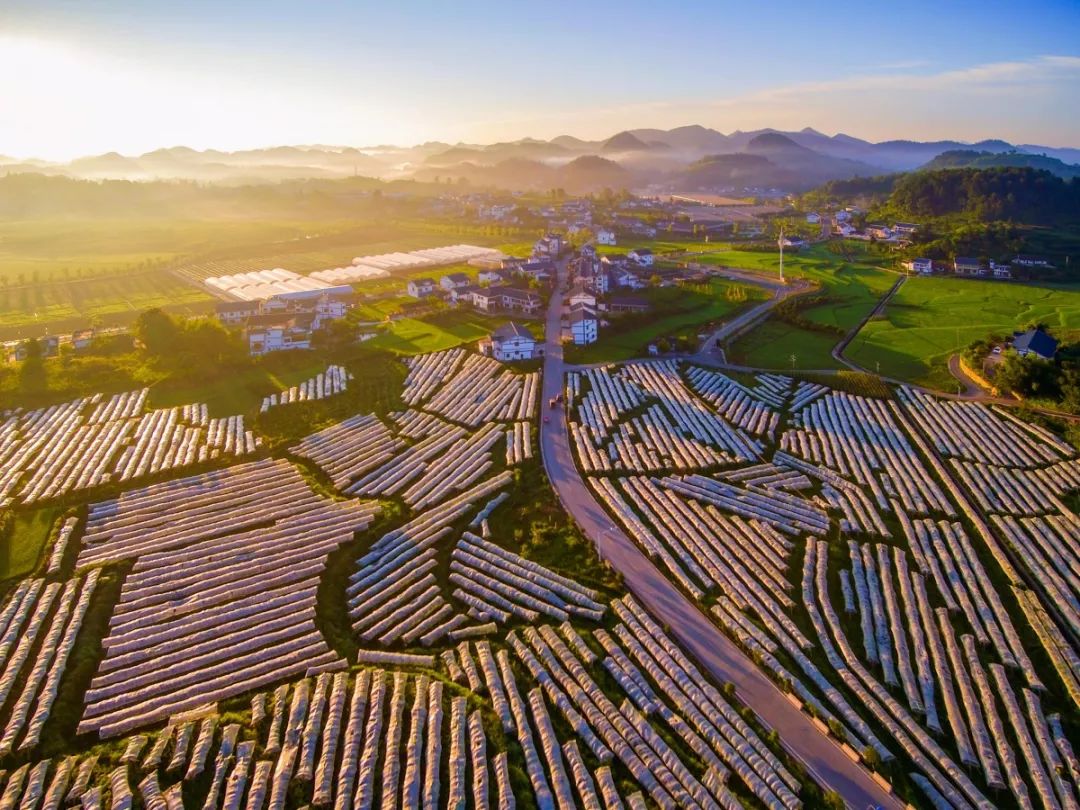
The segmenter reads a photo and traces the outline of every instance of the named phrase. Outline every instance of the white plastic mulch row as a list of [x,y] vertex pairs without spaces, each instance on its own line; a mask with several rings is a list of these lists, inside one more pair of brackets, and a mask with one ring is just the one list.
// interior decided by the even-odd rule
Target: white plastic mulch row
[[1020,669],[1029,685],[1038,688],[1042,686],[1032,664],[1022,646],[1019,635],[993,583],[984,568],[962,524],[956,522],[910,521],[902,515],[902,525],[921,571],[931,576],[948,610],[963,613],[981,645],[991,644],[1002,664]]
[[265,412],[275,406],[307,401],[316,401],[342,393],[347,389],[349,380],[354,378],[343,366],[329,365],[326,370],[309,379],[282,391],[263,398],[259,412]]
[[[758,457],[761,449],[758,442],[711,410],[691,392],[681,377],[674,362],[628,364],[615,371],[608,368],[587,369],[568,378],[568,397],[574,418],[568,422],[580,465],[588,472],[617,469],[638,472],[699,469]],[[589,389],[580,396],[583,380]]]
[[116,500],[92,505],[77,567],[115,560],[133,559],[103,641],[106,652],[86,694],[80,732],[93,731],[110,737],[220,699],[314,668],[344,663],[327,646],[314,622],[316,593],[328,555],[371,523],[379,507],[371,502],[331,502],[313,493],[296,470],[285,461],[264,461],[126,493]]
[[346,589],[346,596],[353,628],[365,642],[391,643],[399,640],[430,645],[468,622],[467,616],[454,610],[444,597],[434,575],[436,546],[451,532],[450,525],[475,508],[484,499],[510,482],[512,474],[506,471],[499,475],[476,484],[467,491],[423,512],[408,523],[382,536],[359,561]]
[[513,422],[512,427],[508,428],[505,433],[506,448],[505,453],[505,461],[508,466],[520,464],[524,461],[533,457],[532,436],[532,423],[527,421]]
[[1015,518],[1011,516],[992,515],[991,519],[1027,566],[1035,575],[1043,591],[1074,633],[1080,633],[1080,569],[1078,529],[1075,523],[1060,516],[1050,516],[1046,518]]
[[604,607],[596,601],[599,596],[592,590],[467,531],[458,542],[451,555],[450,582],[474,601],[486,605],[478,619],[505,622],[513,617],[534,622],[542,615],[558,621],[566,621],[571,615],[598,621],[603,617]]
[[930,475],[894,417],[897,411],[895,403],[886,403],[881,400],[834,392],[815,401],[793,417],[799,427],[785,431],[781,437],[780,450],[810,462],[823,465],[870,489],[879,509],[887,511],[889,497],[897,497],[909,513],[923,515],[937,510],[950,515],[956,513],[938,484]]
[[404,445],[377,416],[360,414],[305,437],[297,444],[291,447],[290,451],[315,463],[329,475],[336,487],[344,489],[350,482],[390,460]]
[[[509,421],[534,418],[539,391],[539,373],[516,374],[494,359],[475,354],[468,354],[452,373],[440,377],[436,382],[441,383],[435,392],[424,404],[424,408],[454,422],[475,427],[486,421]],[[407,379],[405,402],[416,404],[408,396],[410,384]]]
[[898,392],[904,409],[928,435],[941,454],[999,466],[1032,467],[1075,457],[1076,453],[1070,446],[1044,428],[1023,422],[1004,409],[988,407],[980,403],[949,401],[903,386]]
[[210,420],[205,405],[196,404],[144,412],[147,390],[143,389],[105,399],[101,394],[42,409],[9,415],[0,426],[0,508],[17,499],[27,504],[111,482],[128,480],[213,459],[224,453],[238,456],[254,452],[260,443],[253,434],[244,429],[242,416]]
[[[1068,549],[1073,543],[1055,544],[1052,533],[1070,537],[1078,522],[1074,514],[1059,501],[1057,495],[1075,486],[1075,452],[1043,427],[1026,423],[1003,408],[986,408],[980,404],[944,402],[915,390],[903,389],[904,411],[935,446],[936,452],[1010,470],[1014,481],[1022,476],[1033,483],[1059,513],[1044,516],[1037,522],[1030,522],[1022,515],[990,515],[996,534],[968,498],[987,498],[971,491],[977,485],[970,475],[956,482],[948,469],[935,459],[929,445],[923,448],[936,472],[944,481],[1009,582],[1017,602],[1074,702],[1080,703],[1080,652],[1057,623],[1074,624],[1076,617],[1075,590],[1062,579],[1062,569],[1073,570],[1071,552],[1057,559],[1056,548]],[[1031,688],[1041,686],[1017,638],[1004,627],[1011,649]],[[1017,567],[1017,563],[1030,571],[1037,590],[1029,590]],[[1005,497],[1022,498],[1018,487],[1008,493],[996,492],[998,506],[1005,504]],[[1049,615],[1046,605],[1054,606],[1055,616]]]
[[62,584],[35,579],[22,581],[9,596],[0,612],[0,706],[10,704],[10,710],[0,733],[0,756],[30,749],[40,741],[41,733],[57,695],[61,681],[101,572],[95,568],[82,578],[77,577]]
[[767,435],[771,440],[779,423],[780,414],[778,409],[782,408],[788,392],[785,387],[778,390],[764,387],[760,390],[751,389],[719,372],[705,370],[699,367],[690,367],[686,373],[695,392],[714,407],[725,419],[754,435]]
[[455,348],[439,352],[420,355],[408,358],[405,362],[410,368],[403,385],[402,399],[407,404],[415,406],[429,397],[437,387],[452,375],[466,354],[465,349]]

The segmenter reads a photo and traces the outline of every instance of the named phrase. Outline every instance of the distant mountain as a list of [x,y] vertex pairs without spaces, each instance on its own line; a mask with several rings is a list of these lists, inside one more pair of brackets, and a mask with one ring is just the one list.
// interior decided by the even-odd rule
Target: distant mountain
[[755,154],[778,154],[803,156],[814,151],[809,148],[801,145],[788,136],[777,132],[765,132],[754,137],[745,145],[745,151]]
[[798,189],[806,189],[831,179],[842,179],[879,173],[877,168],[866,163],[825,154],[800,144],[792,137],[776,132],[766,132],[755,136],[746,144],[745,151],[750,154],[763,156],[780,169],[785,171],[790,179],[785,185]]
[[586,155],[577,158],[557,170],[561,186],[568,189],[575,188],[597,189],[604,188],[620,189],[632,185],[634,181],[634,174],[614,161],[595,155]]
[[568,135],[562,135],[554,138],[549,142],[565,149],[576,151],[586,151],[594,149],[599,145],[597,142],[592,142]]
[[623,131],[604,141],[601,147],[601,151],[607,153],[614,153],[640,151],[645,151],[651,149],[650,144],[631,133],[627,131]]
[[637,175],[614,161],[595,155],[583,155],[557,167],[538,160],[516,158],[504,160],[491,165],[463,162],[452,166],[424,167],[415,173],[416,180],[430,181],[436,178],[464,178],[474,185],[513,189],[547,189],[561,187],[573,193],[582,193],[596,191],[606,188],[619,189],[632,187],[638,179]]
[[428,155],[424,160],[425,164],[431,165],[448,166],[467,161],[478,161],[483,162],[484,154],[482,149],[457,146]]
[[692,163],[672,179],[680,190],[697,191],[732,188],[736,189],[781,187],[795,181],[794,176],[774,163],[765,156],[745,153],[732,153],[706,156]]
[[1080,165],[1066,163],[1055,158],[1018,152],[994,152],[970,150],[952,150],[940,154],[923,166],[921,170],[934,170],[952,168],[978,168],[1009,167],[1042,169],[1065,179],[1080,177]]
[[1080,164],[1080,148],[1057,148],[1027,144],[1017,145],[1017,149],[1028,153],[1046,155],[1044,156],[1055,158],[1069,164]]
[[[809,127],[792,132],[769,128],[725,133],[694,123],[670,129],[640,128],[621,131],[604,140],[592,141],[565,134],[548,140],[530,138],[487,144],[433,141],[411,146],[382,145],[362,148],[327,145],[289,145],[237,151],[197,150],[180,144],[131,157],[112,152],[61,163],[0,157],[0,174],[31,172],[96,180],[185,180],[232,185],[310,178],[342,178],[356,175],[383,179],[467,177],[474,182],[513,188],[549,188],[566,180],[575,188],[621,184],[631,187],[694,184],[694,188],[737,186],[777,188],[795,192],[829,181],[913,171],[925,166],[971,159],[975,166],[1006,165],[1045,168],[1059,176],[1071,177],[1080,161],[1080,149],[1011,144],[995,139],[969,144],[951,140],[930,141],[892,140],[875,143],[842,133],[830,135]],[[960,152],[974,154],[962,158],[950,154]],[[601,155],[607,164],[594,162]],[[1011,156],[993,160],[989,156]]]
[[630,134],[645,142],[661,142],[676,150],[687,152],[696,155],[714,154],[731,149],[727,136],[717,131],[698,125],[689,125],[669,130],[655,129],[631,129]]

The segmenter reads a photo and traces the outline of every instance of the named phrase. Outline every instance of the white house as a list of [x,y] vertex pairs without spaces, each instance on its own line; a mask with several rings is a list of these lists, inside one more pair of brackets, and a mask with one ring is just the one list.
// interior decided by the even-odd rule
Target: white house
[[467,274],[458,272],[442,276],[440,280],[440,285],[444,290],[449,291],[470,286],[471,280]]
[[931,259],[925,258],[916,258],[905,262],[905,266],[909,272],[924,275],[930,275],[933,271],[933,263]]
[[985,269],[979,259],[970,257],[956,257],[954,261],[954,271],[957,275],[976,276],[980,276],[985,275]]
[[312,317],[304,315],[281,319],[276,319],[271,316],[258,316],[263,322],[248,325],[244,333],[250,356],[259,356],[276,351],[311,348]]
[[504,282],[509,279],[509,274],[506,270],[498,269],[484,269],[479,272],[477,280],[481,283],[496,284]]
[[806,214],[806,222],[810,224],[819,224],[821,220],[820,215],[814,212]]
[[835,228],[834,232],[842,237],[846,238],[854,236],[857,232],[856,228],[846,222],[840,222]]
[[1010,264],[1001,264],[991,261],[990,264],[990,269],[994,278],[999,279],[1012,279],[1012,269]]
[[615,232],[607,229],[601,228],[596,233],[596,242],[601,245],[614,246],[617,244],[617,240]]
[[536,257],[556,257],[563,251],[563,240],[558,234],[550,233],[540,238],[534,245],[532,253]]
[[642,266],[652,266],[654,262],[654,255],[652,250],[648,248],[636,248],[629,251],[628,256],[631,260]]
[[598,320],[594,312],[584,306],[571,312],[569,317],[572,340],[575,345],[587,345],[596,341],[598,332]]
[[481,350],[488,352],[495,359],[502,362],[533,359],[537,354],[537,344],[535,338],[527,328],[514,322],[508,322],[495,330],[487,340],[481,344]]
[[435,292],[435,282],[430,278],[426,278],[411,279],[407,284],[407,291],[409,295],[415,298],[422,298],[431,295]]

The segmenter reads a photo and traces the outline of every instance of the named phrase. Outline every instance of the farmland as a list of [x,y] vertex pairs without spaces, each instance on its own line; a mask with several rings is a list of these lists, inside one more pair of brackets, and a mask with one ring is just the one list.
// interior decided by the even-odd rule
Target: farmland
[[849,359],[874,371],[880,362],[880,373],[892,377],[950,390],[956,385],[948,375],[946,364],[950,355],[961,350],[972,341],[993,333],[1006,335],[1033,323],[1044,323],[1060,338],[1080,333],[1080,287],[1042,286],[963,279],[910,278],[889,303],[883,317],[868,322],[845,352]]
[[[624,360],[644,354],[648,345],[663,337],[686,337],[692,342],[696,337],[698,328],[731,317],[744,308],[765,299],[765,295],[758,287],[720,279],[712,279],[707,288],[695,287],[670,287],[649,291],[644,297],[650,298],[655,310],[647,319],[633,316],[628,319],[629,329],[617,324],[601,330],[599,340],[587,347],[567,347],[567,361],[578,363],[590,363]],[[642,326],[633,326],[640,321]]]
[[[405,317],[393,320],[380,330],[376,337],[366,342],[365,347],[389,351],[401,355],[412,355],[444,350],[479,340],[510,319],[506,317],[493,317],[467,310],[451,310],[426,316],[422,319]],[[542,337],[543,323],[520,319],[538,338]]]
[[[826,247],[818,246],[794,255],[785,255],[785,276],[810,280],[818,285],[819,291],[810,296],[810,304],[798,310],[798,317],[808,322],[804,324],[774,316],[762,325],[739,338],[729,348],[729,356],[733,362],[767,368],[791,368],[790,354],[797,354],[797,368],[827,369],[840,367],[830,353],[843,334],[857,325],[896,281],[895,275],[876,266],[874,255],[857,253],[838,254]],[[769,273],[777,273],[778,255],[772,252],[726,251],[698,258],[703,263],[734,267]]]
[[[354,256],[426,248],[464,241],[497,247],[507,239],[482,228],[414,218],[369,221],[362,225],[346,220],[127,220],[77,220],[11,221],[0,223],[0,341],[68,331],[93,326],[127,325],[144,308],[161,307],[179,316],[210,313],[216,299],[200,287],[199,280],[207,276],[278,267],[304,273],[349,263]],[[396,282],[372,283],[371,293],[392,288]],[[513,242],[505,247],[520,247],[527,242]]]

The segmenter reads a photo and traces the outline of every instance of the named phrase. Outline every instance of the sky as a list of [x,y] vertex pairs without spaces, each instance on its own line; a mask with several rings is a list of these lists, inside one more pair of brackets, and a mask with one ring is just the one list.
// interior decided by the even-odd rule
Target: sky
[[954,0],[845,4],[774,1],[752,3],[723,0],[488,2],[457,0],[320,1],[0,0],[0,156],[60,160],[112,151],[134,154],[176,145],[229,150],[286,144],[407,145],[431,140],[480,143],[565,134],[603,139],[623,129],[701,124],[726,132],[767,127],[842,132],[867,139],[976,140],[990,137],[1049,146],[1080,146],[1080,0],[1010,2]]

